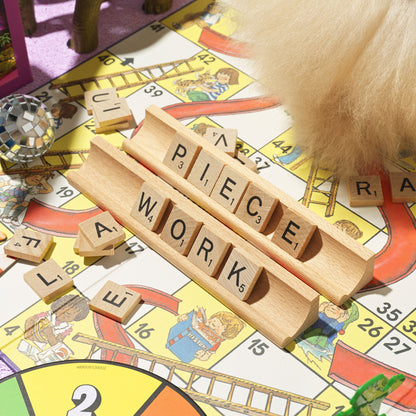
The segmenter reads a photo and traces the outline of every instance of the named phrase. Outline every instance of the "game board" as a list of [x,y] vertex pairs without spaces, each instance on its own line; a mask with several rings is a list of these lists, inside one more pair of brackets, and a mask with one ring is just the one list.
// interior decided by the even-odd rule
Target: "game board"
[[[57,140],[47,154],[36,162],[24,167],[2,163],[1,194],[9,187],[22,186],[24,171],[35,177],[40,185],[32,187],[21,210],[1,217],[0,230],[10,237],[17,227],[26,227],[52,234],[56,243],[50,256],[73,277],[76,286],[65,299],[75,311],[70,321],[57,321],[61,304],[44,304],[23,281],[23,276],[34,264],[3,257],[0,267],[4,271],[0,278],[0,377],[17,381],[20,371],[40,380],[40,372],[55,366],[25,371],[39,365],[70,360],[106,360],[138,367],[172,382],[194,400],[207,415],[333,415],[346,407],[356,388],[380,372],[389,377],[402,372],[407,378],[385,401],[379,410],[393,416],[416,413],[416,306],[414,301],[416,241],[415,204],[392,204],[386,175],[381,176],[385,201],[382,207],[350,208],[345,184],[304,156],[294,143],[290,116],[278,100],[267,98],[242,47],[229,41],[236,24],[236,11],[223,7],[207,16],[208,0],[196,0],[158,22],[153,22],[52,81],[55,90],[46,85],[31,93],[50,108],[55,119]],[[207,125],[238,129],[239,149],[255,163],[261,176],[377,253],[373,280],[341,309],[321,297],[320,320],[283,351],[255,329],[251,327],[128,231],[126,241],[117,247],[114,256],[84,259],[74,253],[73,246],[80,222],[102,211],[66,181],[68,171],[78,169],[88,156],[90,140],[95,136],[93,119],[87,114],[83,100],[71,101],[68,97],[83,93],[79,84],[62,88],[67,82],[156,65],[155,72],[140,72],[145,83],[119,90],[119,95],[126,97],[139,131],[147,106],[155,104],[203,136]],[[86,310],[85,305],[108,279],[141,293],[144,304],[124,326]],[[196,358],[184,347],[172,341],[182,323],[197,318],[206,323],[218,314],[226,314],[237,329],[214,350],[201,346],[205,353]],[[196,79],[203,76],[206,82],[218,82],[218,71],[225,69],[231,74],[227,89],[212,100],[202,95]],[[117,148],[134,133],[132,129],[102,135]],[[416,171],[416,161],[404,153],[402,159],[390,162],[395,169]],[[172,62],[184,59],[178,76],[164,78],[164,73],[172,75]],[[101,80],[100,87],[121,86],[123,79]],[[53,328],[55,336],[48,339],[42,334],[42,323]],[[73,390],[68,389],[66,400],[70,409]],[[114,376],[114,384],[123,383],[123,377]],[[35,325],[39,332],[26,331]],[[193,71],[186,73],[190,61]]]

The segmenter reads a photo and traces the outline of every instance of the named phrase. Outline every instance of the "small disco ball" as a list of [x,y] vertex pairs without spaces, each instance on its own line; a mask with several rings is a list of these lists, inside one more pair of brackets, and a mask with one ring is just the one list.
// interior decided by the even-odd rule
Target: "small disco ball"
[[5,97],[0,100],[0,157],[12,162],[17,162],[26,163],[31,161],[45,153],[51,146],[55,138],[55,124],[52,115],[45,105],[37,99],[28,95],[16,94]]

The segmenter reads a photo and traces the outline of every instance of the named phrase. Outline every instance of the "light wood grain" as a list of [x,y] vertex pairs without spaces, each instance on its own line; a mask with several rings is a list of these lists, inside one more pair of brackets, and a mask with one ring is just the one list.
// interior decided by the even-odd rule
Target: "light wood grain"
[[183,178],[173,172],[166,166],[161,163],[176,132],[199,144],[201,140],[197,134],[157,107],[152,105],[146,109],[145,119],[141,128],[133,138],[123,142],[123,148],[130,154],[170,184],[253,244],[276,261],[283,265],[334,303],[340,305],[372,279],[374,264],[374,253],[313,212],[308,209],[255,173],[242,167],[240,163],[217,149],[210,143],[204,143],[204,148],[221,162],[234,168],[249,181],[255,184],[277,198],[281,203],[318,226],[301,259],[296,259],[275,244],[270,243],[270,237],[274,230],[272,221],[263,233],[255,232],[243,221],[199,190]]
[[384,201],[380,177],[377,175],[371,175],[367,176],[356,176],[348,177],[347,186],[350,206],[353,207],[374,206],[378,206],[382,205]]
[[392,196],[392,201],[395,203],[407,203],[416,202],[416,173],[412,172],[390,172],[389,175],[390,184]]
[[[69,182],[86,195],[99,206],[110,211],[115,218],[139,238],[200,285],[280,347],[284,347],[318,318],[319,294],[289,272],[192,202],[133,159],[101,138],[96,136],[91,142],[91,149],[88,159],[78,171],[71,171],[68,175]],[[149,183],[195,219],[204,223],[207,227],[216,231],[221,238],[238,248],[241,253],[265,268],[247,301],[242,301],[227,292],[216,279],[209,276],[185,257],[174,250],[155,232],[151,232],[137,220],[129,214],[143,182]]]

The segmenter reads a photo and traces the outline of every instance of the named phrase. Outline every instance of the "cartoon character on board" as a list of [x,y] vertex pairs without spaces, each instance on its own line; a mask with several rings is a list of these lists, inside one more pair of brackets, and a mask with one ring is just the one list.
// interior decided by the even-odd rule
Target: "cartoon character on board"
[[190,14],[186,14],[179,22],[174,22],[172,25],[175,29],[180,30],[184,30],[196,25],[202,29],[205,28],[209,28],[220,21],[227,8],[225,5],[222,5],[216,2],[209,3],[203,11]]
[[30,358],[38,365],[50,362],[61,361],[68,359],[73,353],[70,349],[64,342],[65,339],[72,331],[73,322],[77,322],[87,318],[89,311],[89,307],[86,299],[78,295],[73,295],[69,294],[61,297],[54,301],[51,305],[50,311],[37,314],[28,318],[25,323],[25,333],[24,338],[17,347],[18,351]]
[[230,88],[230,85],[235,85],[239,83],[239,72],[233,68],[225,67],[218,70],[213,77],[214,78],[213,82],[211,79],[208,83],[201,83],[196,86],[201,90],[193,90],[187,91],[188,98],[193,102],[208,101],[213,101],[217,100],[220,96]]
[[344,334],[348,325],[358,319],[359,315],[358,308],[352,301],[348,301],[343,307],[339,307],[329,302],[324,302],[320,304],[319,311],[319,319],[309,328],[297,338],[297,343],[303,350],[307,357],[309,353],[320,360],[323,358],[331,362],[335,347],[335,341],[338,336]]
[[215,313],[208,318],[204,308],[198,308],[186,314],[178,315],[177,322],[169,331],[168,340],[166,347],[183,362],[188,363],[195,359],[206,361],[216,352],[223,341],[235,338],[241,332],[245,324],[235,314],[225,311]]
[[52,192],[53,190],[52,186],[48,183],[48,179],[52,178],[53,174],[49,171],[44,170],[42,171],[30,171],[22,175],[18,178],[12,178],[8,176],[4,176],[0,180],[0,211],[1,209],[0,219],[3,223],[18,227],[21,223],[19,217],[27,207],[29,205],[29,201],[35,194],[46,194]]

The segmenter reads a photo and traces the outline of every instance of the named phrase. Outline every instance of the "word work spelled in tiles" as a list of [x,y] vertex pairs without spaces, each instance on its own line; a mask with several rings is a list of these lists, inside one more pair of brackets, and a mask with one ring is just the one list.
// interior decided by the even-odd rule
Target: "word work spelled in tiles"
[[89,303],[90,309],[101,314],[121,323],[124,323],[137,308],[141,300],[141,295],[137,292],[111,281],[107,281]]
[[272,236],[272,241],[277,245],[295,258],[301,257],[309,243],[317,227],[313,224],[309,222],[304,218],[298,215],[293,211],[281,204],[279,204],[276,210],[276,214],[280,219],[276,229]]
[[53,236],[27,229],[17,229],[13,236],[5,246],[4,251],[6,255],[33,262],[40,263],[53,243]]
[[391,172],[389,175],[390,179],[390,183],[392,196],[392,201],[395,203],[405,203],[416,202],[416,173],[412,172]]
[[155,231],[158,227],[170,202],[170,199],[165,197],[150,186],[145,181],[140,188],[139,195],[133,206],[131,213],[131,216],[136,219],[149,230]]
[[86,91],[84,94],[86,110],[89,115],[93,115],[93,105],[97,104],[104,101],[113,100],[117,100],[118,96],[116,88],[111,88]]
[[254,184],[250,183],[241,201],[235,214],[239,218],[252,227],[255,231],[261,232],[265,229],[278,203],[278,199],[268,194]]
[[220,128],[208,127],[204,136],[204,138],[213,144],[218,148],[233,157],[236,155],[237,131],[236,129],[226,129]]
[[202,225],[202,222],[197,221],[190,216],[178,207],[174,206],[171,211],[164,225],[160,235],[160,238],[167,243],[174,249],[181,254],[186,256],[188,253]]
[[351,207],[377,206],[382,205],[384,201],[380,177],[377,175],[372,175],[368,176],[357,176],[349,177],[347,184],[348,189],[349,201]]
[[55,299],[63,293],[73,287],[73,280],[52,258],[47,261],[42,263],[31,270],[25,273],[23,277],[25,281],[44,302],[49,302]]
[[96,249],[103,249],[109,246],[119,243],[125,239],[125,233],[120,225],[115,220],[108,211],[105,211],[84,221],[79,224],[79,231],[82,236],[86,238],[90,245]]
[[218,278],[218,282],[230,292],[236,296],[239,300],[246,300],[249,296],[257,281],[263,269],[263,267],[254,263],[245,256],[237,249],[233,248]]
[[231,212],[235,212],[242,197],[249,183],[249,181],[243,176],[227,165],[226,165],[222,171],[214,187],[210,196],[214,200]]
[[225,165],[207,151],[202,149],[199,154],[191,170],[187,179],[191,183],[207,195],[211,195],[210,194],[224,166]]
[[232,244],[223,240],[203,224],[193,244],[187,257],[189,261],[197,266],[209,276],[214,276],[217,274],[219,267],[222,263],[231,245]]
[[172,140],[172,141],[164,158],[163,163],[171,169],[182,177],[187,178],[196,159],[202,147],[185,138],[180,135],[180,133],[176,133]]

